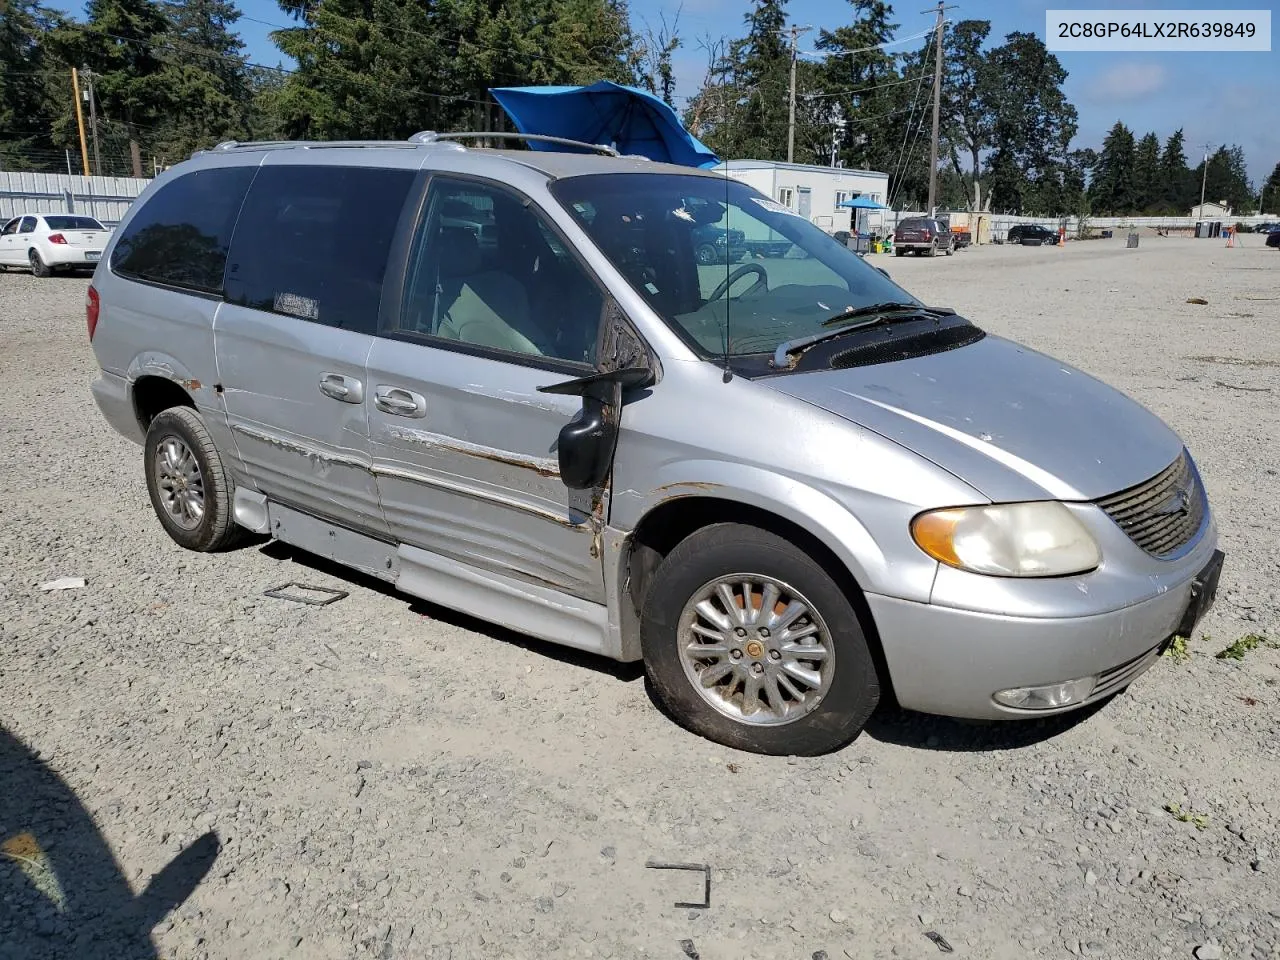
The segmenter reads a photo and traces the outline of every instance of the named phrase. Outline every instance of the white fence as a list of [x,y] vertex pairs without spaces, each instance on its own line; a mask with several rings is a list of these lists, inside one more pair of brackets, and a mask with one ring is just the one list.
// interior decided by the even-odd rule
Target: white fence
[[[1214,218],[1198,219],[1186,216],[1132,216],[1128,217],[1086,217],[1086,226],[1092,231],[1111,230],[1118,234],[1145,228],[1194,232],[1197,222],[1214,222]],[[1065,227],[1067,237],[1074,239],[1078,234],[1078,218],[1073,216],[1064,218],[1038,217],[985,213],[980,215],[987,221],[990,240],[1003,241],[1011,225],[1020,224],[1036,224],[1044,226],[1056,232],[1061,227]],[[892,231],[898,222],[906,218],[926,216],[923,211],[884,211],[879,229],[872,220],[871,230]],[[1241,216],[1233,215],[1216,218],[1224,227],[1241,223],[1251,226],[1274,222],[1280,218],[1274,215]],[[953,222],[972,221],[973,215],[961,212],[950,215]],[[940,214],[945,219],[949,214]]]
[[116,225],[130,205],[151,180],[145,179],[0,171],[0,222],[25,213],[75,213],[93,216],[109,228]]

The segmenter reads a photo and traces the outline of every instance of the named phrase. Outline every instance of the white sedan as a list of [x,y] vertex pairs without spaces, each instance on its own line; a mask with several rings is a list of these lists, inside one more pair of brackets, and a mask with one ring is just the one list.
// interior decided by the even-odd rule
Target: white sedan
[[48,277],[58,268],[91,268],[97,264],[111,232],[93,217],[70,214],[27,214],[8,220],[0,230],[0,267],[29,267],[36,277]]

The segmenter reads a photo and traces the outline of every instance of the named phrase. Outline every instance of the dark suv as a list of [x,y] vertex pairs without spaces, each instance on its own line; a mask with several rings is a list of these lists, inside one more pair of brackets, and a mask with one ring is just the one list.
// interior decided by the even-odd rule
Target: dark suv
[[1057,232],[1037,224],[1017,224],[1010,228],[1006,237],[1006,243],[1031,246],[1050,245],[1057,245],[1059,237]]
[[696,261],[701,265],[708,265],[718,263],[736,263],[747,254],[744,231],[729,229],[712,224],[695,226],[691,232],[694,244]]
[[948,256],[952,255],[954,251],[953,235],[946,223],[935,218],[913,217],[902,220],[896,227],[893,238],[895,256],[903,256],[908,252],[935,256],[940,250]]

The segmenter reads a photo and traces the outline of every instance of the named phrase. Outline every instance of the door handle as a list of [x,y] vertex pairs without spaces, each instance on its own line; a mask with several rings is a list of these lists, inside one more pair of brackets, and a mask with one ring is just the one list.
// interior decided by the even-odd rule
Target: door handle
[[377,409],[388,414],[413,418],[420,418],[426,415],[426,402],[424,396],[402,388],[384,385],[380,385],[376,388],[374,402]]
[[363,402],[363,387],[360,380],[335,373],[321,373],[319,385],[320,392],[334,399],[353,404],[359,404]]

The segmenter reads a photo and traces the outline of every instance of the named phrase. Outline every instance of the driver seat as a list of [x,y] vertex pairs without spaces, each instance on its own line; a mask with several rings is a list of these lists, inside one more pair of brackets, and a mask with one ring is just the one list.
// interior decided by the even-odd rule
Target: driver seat
[[440,231],[440,280],[441,314],[437,334],[444,338],[529,355],[541,355],[541,351],[519,328],[529,329],[531,314],[528,296],[522,284],[511,275],[501,271],[482,268],[478,237],[467,228],[447,227]]

